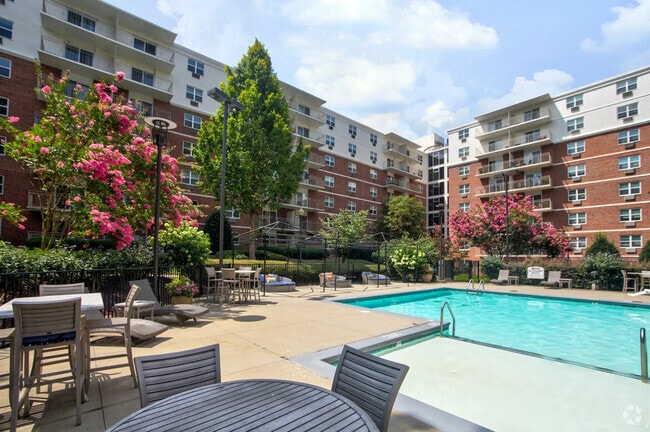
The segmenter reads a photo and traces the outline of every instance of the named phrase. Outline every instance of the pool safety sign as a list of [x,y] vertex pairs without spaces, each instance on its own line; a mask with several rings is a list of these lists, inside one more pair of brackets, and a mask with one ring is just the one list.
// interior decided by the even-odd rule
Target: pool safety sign
[[532,266],[527,268],[527,278],[530,279],[535,279],[544,280],[545,278],[545,271],[543,267]]

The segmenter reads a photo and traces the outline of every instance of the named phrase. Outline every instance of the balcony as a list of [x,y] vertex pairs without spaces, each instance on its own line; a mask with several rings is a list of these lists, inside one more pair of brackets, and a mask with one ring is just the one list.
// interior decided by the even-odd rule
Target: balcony
[[482,141],[497,137],[509,133],[517,132],[523,129],[529,129],[549,123],[551,120],[549,109],[540,110],[539,114],[527,114],[523,113],[507,118],[502,119],[500,127],[491,129],[484,128],[485,132],[477,134],[476,138]]
[[544,212],[553,211],[552,202],[550,199],[546,198],[546,199],[533,200],[532,204],[533,206],[535,211],[540,212]]
[[305,158],[306,167],[309,168],[317,169],[321,169],[325,167],[324,157],[322,156],[315,155],[310,153],[307,158]]
[[324,189],[324,178],[310,175],[308,177],[304,177],[300,180],[299,184],[299,188],[302,187],[311,190],[320,190]]
[[509,163],[498,164],[494,164],[480,167],[477,173],[477,177],[481,178],[490,176],[511,170],[513,168],[518,168],[524,170],[527,168],[536,168],[536,169],[552,165],[551,153],[545,152],[540,155],[528,156],[530,157],[513,159],[507,162]]
[[[26,207],[30,210],[37,211],[41,212],[47,210],[50,206],[50,198],[48,194],[43,192],[34,190],[30,190],[28,193],[28,201]],[[64,211],[69,211],[69,207],[65,205],[63,200],[58,206],[59,210]]]
[[[552,184],[550,176],[545,176],[512,181],[508,185],[508,193],[524,193],[529,195],[537,191],[551,188]],[[488,187],[480,188],[475,196],[482,197],[487,197],[505,193],[505,183],[501,182],[490,184]]]
[[325,124],[325,114],[320,111],[317,111],[301,104],[295,101],[289,101],[289,107],[291,114],[296,120],[296,125],[304,125],[311,129],[316,129]]
[[388,193],[394,193],[398,192],[405,193],[411,195],[420,195],[424,193],[424,190],[420,188],[412,186],[409,181],[398,181],[388,176],[384,185]]
[[390,157],[396,160],[409,161],[413,161],[419,163],[418,156],[417,152],[411,150],[406,146],[398,146],[389,142],[387,145],[383,146],[383,153],[388,157]]
[[312,211],[322,211],[324,206],[322,201],[307,198],[299,199],[295,197],[289,200],[281,201],[282,207],[296,209],[302,209],[307,212]]
[[[540,132],[533,135],[525,134],[516,136],[510,139],[503,141],[498,144],[492,143],[487,144],[487,152],[475,155],[479,159],[483,159],[492,158],[501,154],[510,153],[514,151],[518,151],[533,147],[537,147],[551,143],[552,141],[550,130],[540,130]],[[486,146],[484,142],[483,146],[484,150]]]
[[414,172],[411,172],[409,165],[399,165],[394,163],[396,162],[389,160],[382,165],[382,169],[386,171],[387,173],[391,173],[395,174],[399,176],[404,176],[408,177],[412,179],[421,179],[423,175],[420,175]]
[[294,138],[297,144],[299,139],[302,139],[303,145],[309,145],[314,148],[319,148],[325,145],[324,136],[323,134],[316,134],[310,131],[310,133],[306,134],[299,134],[295,132],[293,134]]

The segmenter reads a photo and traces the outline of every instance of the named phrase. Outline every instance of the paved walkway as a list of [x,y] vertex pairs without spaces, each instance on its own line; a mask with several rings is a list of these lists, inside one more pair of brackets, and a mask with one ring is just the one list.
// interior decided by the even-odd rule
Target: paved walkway
[[[292,358],[422,324],[424,320],[380,312],[366,311],[328,301],[336,299],[429,288],[433,285],[393,283],[387,287],[356,285],[350,288],[328,289],[323,293],[320,287],[299,287],[297,292],[267,294],[259,304],[208,305],[211,313],[197,322],[180,327],[170,320],[170,330],[155,339],[134,347],[134,356],[146,355],[187,349],[211,343],[219,343],[221,348],[222,381],[250,378],[277,378],[301,381],[330,388],[331,377],[321,375],[294,362]],[[34,395],[30,418],[20,420],[20,430],[57,431],[73,429],[77,431],[102,431],[139,407],[138,391],[134,389],[126,367],[94,374],[89,395],[90,400],[83,405],[82,426],[74,427],[74,392],[57,386],[50,392],[44,387],[42,393]],[[650,296],[631,297],[619,292],[558,289],[551,290],[527,286],[488,286],[487,289],[548,295],[650,303]],[[437,430],[409,416],[393,412],[390,431],[433,431]],[[8,429],[9,408],[7,391],[0,391],[0,430]],[[8,370],[8,349],[0,349],[0,374]],[[103,354],[119,348],[115,343],[93,348]],[[450,286],[465,288],[464,284],[433,284],[437,287]]]

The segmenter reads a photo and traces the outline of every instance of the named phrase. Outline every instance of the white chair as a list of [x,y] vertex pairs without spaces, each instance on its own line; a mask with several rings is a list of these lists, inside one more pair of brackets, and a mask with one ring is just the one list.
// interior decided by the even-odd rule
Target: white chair
[[501,284],[507,284],[509,279],[509,270],[507,269],[500,269],[499,272],[498,277],[495,279],[490,280],[490,283]]
[[222,281],[214,267],[209,266],[205,266],[206,273],[207,277],[206,284],[206,297],[208,300],[211,293],[213,294],[214,301],[221,300],[221,296],[220,298],[222,287]]
[[230,301],[231,298],[234,303],[236,295],[241,303],[241,296],[239,296],[239,282],[236,277],[235,268],[222,268],[222,282],[224,286],[226,301]]
[[[61,295],[70,294],[83,294],[88,292],[88,290],[83,282],[78,283],[66,284],[39,284],[39,295],[42,296]],[[105,317],[102,312],[98,310],[92,310],[90,311],[85,311],[84,316],[88,319],[100,319]]]
[[[87,371],[84,359],[85,350],[85,334],[83,329],[80,299],[54,300],[42,303],[32,303],[27,299],[18,299],[13,302],[13,308],[15,327],[14,338],[11,345],[10,384],[10,403],[12,408],[10,424],[11,431],[16,431],[18,414],[24,405],[24,415],[29,415],[30,406],[29,393],[34,383],[47,380],[53,382],[60,381],[66,378],[49,378],[69,373],[73,376],[76,398],[76,425],[81,424],[81,408]],[[43,372],[41,361],[44,348],[68,347],[71,356],[69,369],[60,369],[50,372]],[[34,353],[34,360],[30,362],[30,352]]]

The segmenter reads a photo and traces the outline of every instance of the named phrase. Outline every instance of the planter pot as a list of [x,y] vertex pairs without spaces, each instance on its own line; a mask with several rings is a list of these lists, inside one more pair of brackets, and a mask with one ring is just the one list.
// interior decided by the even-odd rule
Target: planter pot
[[433,279],[433,273],[425,273],[421,275],[421,278],[423,282],[431,282]]
[[193,303],[193,299],[192,297],[182,296],[172,296],[171,300],[172,304],[191,304]]

